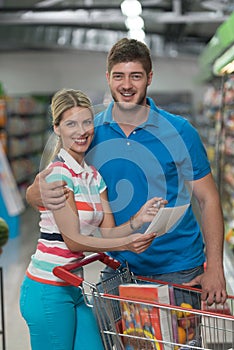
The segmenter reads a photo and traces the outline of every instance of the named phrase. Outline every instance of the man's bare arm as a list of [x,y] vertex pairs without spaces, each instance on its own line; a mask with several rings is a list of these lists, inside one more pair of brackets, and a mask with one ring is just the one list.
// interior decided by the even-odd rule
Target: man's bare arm
[[33,183],[27,188],[26,195],[26,200],[32,207],[36,208],[39,206],[43,206],[51,210],[56,210],[64,207],[66,199],[67,199],[69,191],[65,186],[67,184],[63,181],[57,181],[50,183],[46,183],[46,178],[52,170],[53,169],[46,169],[36,175]]
[[205,273],[197,277],[188,283],[185,284],[191,286],[199,284],[201,285],[203,291],[201,296],[203,300],[207,300],[211,305],[214,301],[218,303],[224,303],[227,297],[225,275],[224,277],[223,258],[224,226],[221,205],[219,195],[214,181],[211,174],[209,174],[201,179],[194,182],[193,185],[193,192],[199,203],[201,211],[201,220],[202,230],[206,247],[206,252],[207,264]]

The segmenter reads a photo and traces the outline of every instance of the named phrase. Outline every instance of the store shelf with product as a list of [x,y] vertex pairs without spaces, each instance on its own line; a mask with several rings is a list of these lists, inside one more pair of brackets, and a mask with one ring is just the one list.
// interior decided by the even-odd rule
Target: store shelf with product
[[220,106],[222,97],[220,89],[217,87],[218,85],[216,81],[217,86],[211,85],[207,90],[204,96],[200,113],[197,114],[195,120],[196,127],[198,128],[202,140],[206,147],[207,152],[211,165],[214,176],[216,177],[216,159],[215,155],[216,151],[216,145],[218,122],[220,118]]
[[154,93],[152,92],[148,94],[156,103],[158,107],[166,110],[171,113],[180,115],[184,117],[190,121],[192,124],[194,121],[194,109],[193,102],[192,93],[187,91],[175,91],[171,92],[158,92]]
[[8,135],[7,146],[7,154],[12,170],[15,179],[22,197],[25,198],[25,192],[27,187],[32,181],[35,175],[39,170],[41,157],[46,143],[48,130],[48,98],[46,97],[41,98],[29,96],[22,96],[18,97],[12,97],[8,98],[7,109],[7,131]]
[[9,228],[9,236],[14,237],[18,235],[19,231],[20,220],[19,215],[24,209],[24,205],[21,198],[14,178],[11,169],[7,156],[7,99],[3,87],[2,83],[0,81],[0,199],[1,217],[7,224]]
[[198,119],[198,126],[199,130],[203,129],[202,134],[204,136],[203,140],[207,148],[207,151],[210,158],[216,181],[221,197],[225,223],[224,262],[229,293],[234,294],[234,288],[233,270],[234,266],[234,12],[226,22],[220,26],[202,54],[200,58],[200,73],[201,81],[209,85],[204,97],[202,118],[205,120],[205,124],[199,124],[201,118]]
[[7,116],[7,108],[5,95],[2,83],[0,81],[0,141],[3,148],[6,153],[7,143],[7,134],[6,130]]
[[[222,200],[223,211],[225,220],[226,232],[226,240],[232,247],[234,254],[234,245],[230,242],[234,239],[231,238],[230,229],[234,225],[232,224],[234,217],[234,75],[228,75],[223,79],[222,88],[219,92],[221,96],[221,102],[219,110],[217,110],[217,116],[215,124],[216,137],[215,150],[214,148],[216,172],[215,174],[217,185],[219,189]],[[209,110],[213,109],[212,102]]]
[[20,214],[24,211],[25,207],[21,197],[15,180],[13,176],[9,162],[7,158],[1,142],[0,143],[0,200],[1,216],[7,223],[9,227],[10,237],[14,237],[19,234],[20,218]]
[[1,215],[9,225],[10,237],[15,237],[19,235],[20,220],[20,216],[25,209],[25,193],[27,188],[34,178],[36,173],[39,171],[41,159],[48,136],[49,130],[48,106],[50,96],[9,96],[4,94],[4,96],[0,94],[0,175],[0,199]]

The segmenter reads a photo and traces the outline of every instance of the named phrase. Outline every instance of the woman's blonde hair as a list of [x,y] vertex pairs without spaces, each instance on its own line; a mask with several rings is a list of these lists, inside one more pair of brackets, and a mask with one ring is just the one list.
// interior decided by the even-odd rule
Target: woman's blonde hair
[[[53,125],[58,126],[60,123],[62,119],[63,115],[63,113],[70,109],[74,107],[81,107],[88,108],[91,112],[93,116],[94,114],[92,108],[91,100],[89,98],[86,94],[79,90],[69,89],[63,89],[58,91],[54,94],[52,98],[51,105],[52,121]],[[56,146],[51,158],[52,159],[57,155],[60,150],[62,146],[61,140],[62,139],[58,138]]]

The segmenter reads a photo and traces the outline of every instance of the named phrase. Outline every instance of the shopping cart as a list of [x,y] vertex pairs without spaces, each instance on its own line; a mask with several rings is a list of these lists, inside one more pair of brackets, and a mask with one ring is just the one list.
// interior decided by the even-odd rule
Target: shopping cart
[[[184,300],[170,300],[174,304],[162,303],[123,297],[119,295],[119,286],[131,283],[144,285],[155,284],[165,284],[165,282],[152,280],[139,276],[134,276],[128,268],[121,269],[119,262],[111,258],[104,253],[95,253],[86,257],[78,263],[55,267],[53,271],[56,276],[68,282],[73,285],[82,289],[87,305],[94,308],[102,337],[105,350],[177,350],[202,349],[225,350],[234,350],[234,297],[229,295],[224,305],[216,304],[209,306],[205,303],[200,301],[201,290],[194,288],[190,288],[180,285],[174,284],[170,285],[170,290],[173,290],[173,298],[177,295],[184,296]],[[76,275],[76,270],[90,263],[98,260],[111,267],[117,271],[108,278],[102,279],[96,284],[87,282],[82,278]],[[152,310],[163,316],[163,321],[169,331],[166,337],[157,338],[148,330],[154,326],[155,319],[152,315]],[[137,320],[137,327],[134,323],[130,328],[126,329],[126,325],[124,311],[132,308],[135,310],[134,319]],[[193,305],[196,300],[200,308],[192,308],[188,304]],[[146,327],[145,318],[147,314],[147,329]],[[142,310],[144,310],[144,318],[142,315]],[[162,325],[160,317],[160,330]]]

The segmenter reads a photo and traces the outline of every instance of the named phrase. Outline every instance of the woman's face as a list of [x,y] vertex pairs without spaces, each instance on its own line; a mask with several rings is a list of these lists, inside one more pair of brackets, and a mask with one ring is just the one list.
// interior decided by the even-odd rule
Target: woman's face
[[64,112],[59,126],[54,126],[54,130],[57,135],[61,137],[62,145],[65,150],[70,154],[80,163],[83,161],[84,155],[91,143],[94,135],[94,130],[93,117],[91,112],[88,108],[80,107],[74,107]]

